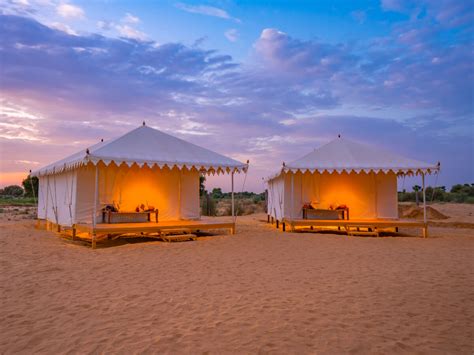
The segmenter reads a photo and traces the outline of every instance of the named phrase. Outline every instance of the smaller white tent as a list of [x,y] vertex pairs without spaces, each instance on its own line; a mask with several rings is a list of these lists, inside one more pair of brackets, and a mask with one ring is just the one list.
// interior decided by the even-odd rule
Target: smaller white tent
[[38,209],[38,217],[63,226],[71,226],[75,224],[86,223],[97,224],[101,208],[106,205],[119,206],[121,211],[131,212],[141,204],[158,208],[161,221],[187,219],[200,219],[199,198],[199,174],[211,174],[230,173],[233,179],[234,173],[248,170],[247,165],[147,126],[143,125],[111,141],[99,143],[31,173],[39,178]]
[[405,175],[422,175],[424,193],[424,175],[439,171],[439,164],[429,164],[397,155],[379,148],[356,142],[339,137],[327,144],[288,164],[284,164],[280,171],[267,180],[268,190],[268,199],[267,206],[269,215],[279,221],[284,220],[302,219],[302,207],[306,204],[310,204],[318,209],[331,209],[344,205],[349,207],[351,219],[398,219],[397,177]]

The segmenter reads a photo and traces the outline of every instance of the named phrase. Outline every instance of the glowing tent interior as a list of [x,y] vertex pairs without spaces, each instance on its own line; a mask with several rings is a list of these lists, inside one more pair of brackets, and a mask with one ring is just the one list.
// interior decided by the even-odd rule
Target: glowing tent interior
[[147,209],[151,206],[159,211],[159,220],[163,222],[177,220],[200,220],[199,189],[199,174],[213,174],[230,173],[233,182],[235,172],[247,172],[248,165],[172,136],[147,126],[143,125],[113,140],[99,143],[54,163],[35,171],[30,175],[39,177],[38,210],[38,219],[49,221],[59,226],[69,226],[88,224],[94,227],[102,221],[102,208],[107,205],[111,205],[124,212],[133,212],[139,206],[143,204]]
[[[403,157],[375,147],[345,139],[339,137],[311,152],[299,159],[283,165],[280,171],[267,180],[268,190],[268,196],[267,205],[269,218],[278,222],[292,221],[291,226],[298,224],[294,221],[301,221],[302,225],[312,224],[308,221],[302,223],[304,206],[321,211],[340,209],[346,210],[345,220],[350,213],[351,222],[339,222],[343,225],[357,221],[398,220],[397,177],[408,175],[421,175],[424,192],[424,178],[426,174],[437,173],[440,168],[439,164],[430,164]],[[426,225],[426,200],[423,194],[425,216],[424,221]],[[314,225],[325,223],[314,221]]]

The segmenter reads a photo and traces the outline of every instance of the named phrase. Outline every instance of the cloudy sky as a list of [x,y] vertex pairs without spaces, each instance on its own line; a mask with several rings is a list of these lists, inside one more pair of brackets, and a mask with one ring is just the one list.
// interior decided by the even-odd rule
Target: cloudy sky
[[[0,123],[1,185],[19,183],[26,172],[104,139],[115,137],[137,127],[144,120],[151,126],[243,161],[250,159],[251,167],[245,189],[263,191],[262,178],[277,170],[283,161],[294,160],[341,134],[346,138],[370,143],[416,159],[443,164],[438,184],[474,183],[473,52],[474,2],[458,0],[417,1],[401,0],[363,1],[231,1],[122,1],[0,0]],[[228,181],[213,180],[210,185],[222,183],[226,190]]]

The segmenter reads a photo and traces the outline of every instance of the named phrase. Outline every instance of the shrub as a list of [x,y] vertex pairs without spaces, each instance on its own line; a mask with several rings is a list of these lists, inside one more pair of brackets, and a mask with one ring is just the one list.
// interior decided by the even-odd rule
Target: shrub
[[211,194],[205,194],[201,199],[201,214],[205,216],[216,216],[216,204]]
[[37,177],[31,177],[29,174],[28,177],[22,181],[22,185],[25,192],[24,195],[26,197],[37,197],[38,195],[39,181]]
[[3,196],[5,197],[9,196],[14,197],[19,197],[23,195],[24,193],[24,191],[22,187],[17,185],[9,185],[11,186],[6,186],[3,190]]

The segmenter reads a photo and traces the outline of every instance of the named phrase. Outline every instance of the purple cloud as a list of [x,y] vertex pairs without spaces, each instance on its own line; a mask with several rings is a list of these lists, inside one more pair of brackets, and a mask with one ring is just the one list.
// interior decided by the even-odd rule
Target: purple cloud
[[[264,29],[255,41],[252,56],[245,64],[237,63],[228,55],[178,43],[157,44],[152,41],[110,38],[99,35],[72,35],[25,17],[0,16],[1,95],[5,109],[1,112],[0,145],[9,158],[2,161],[2,169],[9,171],[32,168],[28,162],[43,164],[94,143],[101,138],[110,138],[125,132],[145,120],[150,125],[241,160],[250,159],[252,164],[248,188],[262,190],[261,178],[279,167],[282,160],[292,160],[341,133],[349,138],[372,142],[418,159],[432,161],[442,160],[447,184],[472,179],[472,122],[473,64],[472,41],[466,34],[472,32],[463,17],[467,15],[458,9],[446,20],[448,7],[426,6],[426,16],[413,17],[394,26],[390,36],[354,43],[328,43],[320,39],[301,40],[276,29]],[[383,5],[390,11],[415,11],[408,3],[391,1]],[[451,30],[457,22],[461,27]]]

